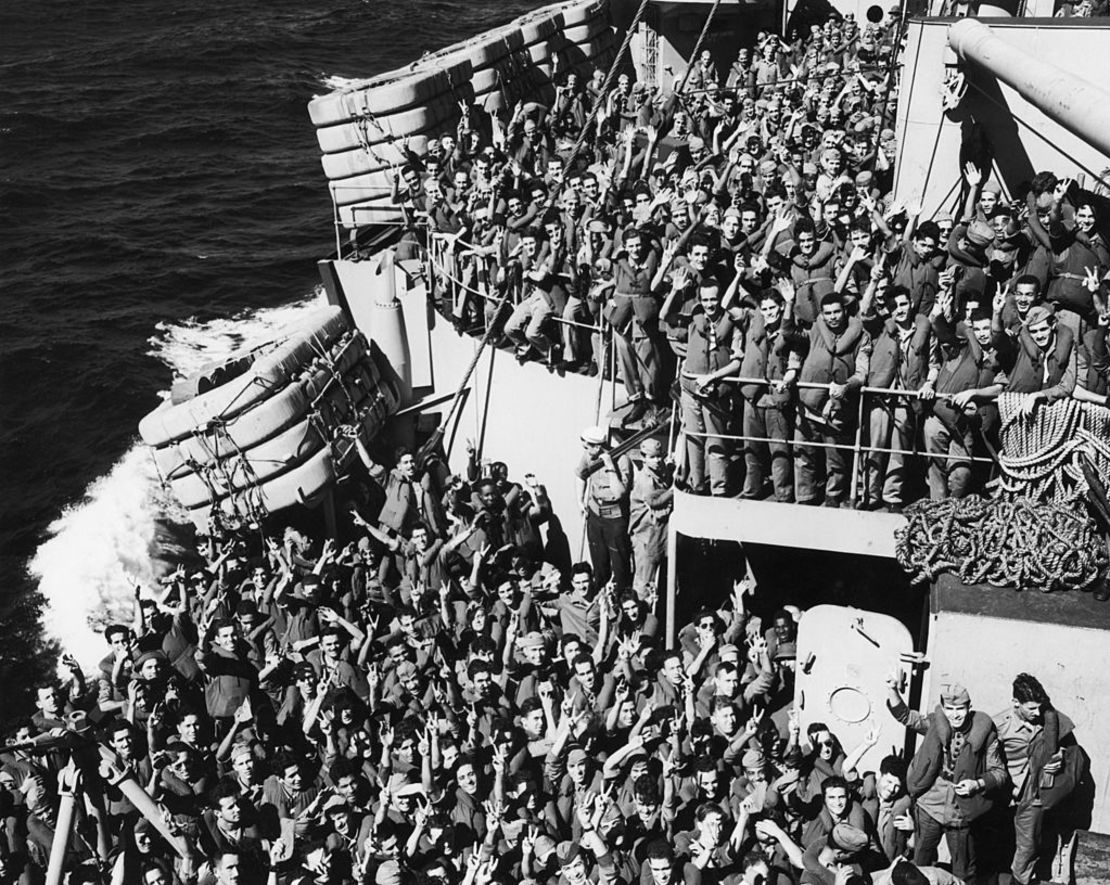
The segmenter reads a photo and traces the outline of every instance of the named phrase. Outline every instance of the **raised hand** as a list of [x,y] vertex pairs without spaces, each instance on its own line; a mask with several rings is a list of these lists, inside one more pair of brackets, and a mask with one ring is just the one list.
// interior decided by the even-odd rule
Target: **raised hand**
[[498,744],[495,748],[492,757],[492,766],[495,772],[499,775],[504,774],[507,766],[508,746],[503,744]]
[[765,709],[760,708],[754,711],[745,726],[745,732],[751,735],[757,734],[765,716]]
[[973,188],[978,186],[982,181],[982,175],[979,169],[973,162],[969,161],[964,165],[963,174],[964,178],[968,185]]
[[1067,194],[1073,183],[1073,179],[1067,178],[1059,181],[1054,190],[1053,195],[1054,201],[1057,203],[1061,202]]

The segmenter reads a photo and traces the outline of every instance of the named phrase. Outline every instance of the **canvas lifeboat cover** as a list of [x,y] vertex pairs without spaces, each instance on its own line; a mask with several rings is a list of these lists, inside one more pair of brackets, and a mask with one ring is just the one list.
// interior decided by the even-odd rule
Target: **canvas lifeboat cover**
[[886,678],[897,667],[909,672],[907,661],[913,656],[913,641],[906,627],[895,618],[860,609],[831,605],[818,605],[806,611],[798,623],[795,698],[802,734],[811,723],[824,722],[839,739],[845,752],[849,753],[861,743],[872,726],[877,726],[881,733],[878,743],[867,751],[859,765],[859,772],[877,771],[882,757],[905,747],[905,729],[889,712],[886,702],[888,691]]

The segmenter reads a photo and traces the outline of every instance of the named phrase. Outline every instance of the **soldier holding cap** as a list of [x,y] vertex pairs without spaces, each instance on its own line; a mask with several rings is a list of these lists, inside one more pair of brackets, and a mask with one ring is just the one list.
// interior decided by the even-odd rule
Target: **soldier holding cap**
[[803,855],[804,871],[800,881],[804,885],[831,885],[835,882],[843,881],[842,874],[849,873],[859,877],[866,871],[871,871],[882,865],[882,858],[869,849],[869,836],[856,826],[842,822],[835,825],[826,838],[809,846]]

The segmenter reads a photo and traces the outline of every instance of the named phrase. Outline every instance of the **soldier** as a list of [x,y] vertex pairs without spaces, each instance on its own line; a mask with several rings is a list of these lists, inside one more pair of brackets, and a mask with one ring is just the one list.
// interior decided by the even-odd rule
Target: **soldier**
[[586,518],[587,539],[598,585],[605,585],[612,579],[619,592],[631,587],[631,545],[628,533],[629,523],[629,500],[633,477],[633,467],[627,455],[613,456],[608,450],[608,432],[604,427],[593,426],[585,429],[580,436],[585,450],[576,470],[579,503]]
[[664,459],[663,445],[656,439],[646,439],[639,445],[644,465],[636,472],[630,498],[630,516],[629,529],[635,569],[633,587],[640,598],[646,599],[656,585],[657,573],[665,555],[668,519],[673,507],[672,470]]

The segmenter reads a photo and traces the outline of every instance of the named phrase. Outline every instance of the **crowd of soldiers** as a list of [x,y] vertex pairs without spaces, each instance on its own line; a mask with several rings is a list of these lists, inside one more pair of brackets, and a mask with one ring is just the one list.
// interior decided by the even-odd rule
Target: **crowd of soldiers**
[[[924,716],[909,708],[893,671],[886,716],[923,736],[914,755],[878,752],[879,721],[859,746],[842,746],[835,724],[801,724],[793,689],[800,610],[779,605],[742,578],[725,604],[697,609],[669,645],[660,627],[659,569],[673,477],[660,444],[645,440],[639,466],[610,451],[605,428],[587,428],[577,478],[592,563],[553,548],[551,505],[544,484],[495,462],[458,477],[403,450],[374,472],[371,493],[338,528],[346,544],[296,531],[216,535],[200,545],[195,563],[135,591],[134,622],[104,629],[107,654],[93,674],[63,656],[63,681],[37,687],[37,708],[0,749],[0,883],[342,883],[745,885],[914,885],[1047,878],[1072,821],[1068,806],[1085,764],[1071,724],[1033,675],[1016,674],[1011,707],[992,716],[975,709],[967,687],[944,685],[938,709]],[[689,441],[679,482],[716,495],[734,492],[731,430],[764,441],[745,444],[742,495],[842,504],[852,470],[842,451],[805,442],[843,443],[857,419],[853,399],[864,386],[909,392],[875,398],[865,414],[867,438],[879,448],[909,448],[922,431],[929,452],[970,456],[992,395],[1023,392],[1030,406],[1062,396],[1106,397],[1102,276],[1109,262],[1085,190],[1042,172],[1019,205],[1005,201],[981,168],[969,165],[961,212],[922,220],[918,206],[892,204],[891,30],[847,18],[788,43],[765,33],[724,71],[702,54],[678,92],[645,90],[622,74],[610,91],[566,73],[551,106],[521,105],[504,121],[474,111],[399,176],[395,198],[413,211],[407,246],[434,248],[451,277],[440,306],[463,327],[502,331],[524,359],[541,358],[560,371],[619,372],[630,397],[630,422],[677,395]],[[904,465],[896,453],[873,454],[866,506],[901,505]],[[934,496],[968,493],[970,461],[938,457],[928,471]],[[586,151],[572,164],[559,151],[586,129]]]
[[[1024,885],[1056,873],[1074,827],[1072,797],[1086,770],[1072,725],[1033,675],[1016,675],[1011,706],[992,717],[974,708],[967,688],[945,684],[936,710],[924,716],[908,707],[895,661],[887,701],[857,746],[842,746],[836,724],[803,721],[793,699],[801,612],[740,578],[723,605],[697,608],[668,645],[653,587],[637,593],[617,571],[602,584],[590,562],[556,565],[546,487],[531,475],[519,484],[497,463],[436,482],[434,469],[401,450],[393,467],[374,471],[374,493],[343,519],[344,545],[287,527],[282,535],[224,534],[201,540],[194,566],[178,568],[154,586],[135,585],[133,622],[105,628],[106,655],[92,674],[63,656],[64,681],[37,687],[37,709],[0,750],[0,883],[182,883],[535,885],[728,883],[950,885],[1006,878]],[[923,736],[913,757],[879,749],[881,733],[900,724]],[[942,839],[949,861],[936,865]]]
[[[847,19],[826,24],[791,45],[765,33],[724,70],[707,50],[671,91],[645,88],[623,73],[604,95],[600,75],[582,85],[571,72],[550,106],[521,102],[507,121],[467,114],[456,135],[439,138],[397,180],[393,199],[412,211],[408,246],[429,242],[442,310],[463,328],[493,330],[524,359],[544,359],[553,370],[617,374],[628,400],[621,417],[628,426],[678,404],[686,437],[677,482],[695,493],[897,511],[916,496],[961,497],[982,485],[990,457],[999,449],[997,397],[1019,393],[1023,412],[1070,396],[1102,403],[1107,395],[1105,284],[1110,257],[1097,217],[1100,195],[1043,171],[1010,196],[992,179],[989,153],[979,154],[957,172],[956,205],[923,218],[918,192],[899,202],[892,195],[896,140],[891,125],[897,87],[889,62],[892,30]],[[968,87],[958,75],[944,86],[945,108],[956,108]],[[582,132],[586,146],[568,161],[569,141]]]

